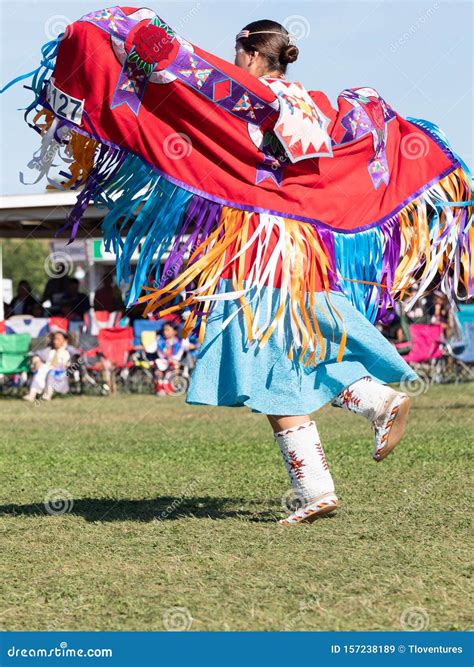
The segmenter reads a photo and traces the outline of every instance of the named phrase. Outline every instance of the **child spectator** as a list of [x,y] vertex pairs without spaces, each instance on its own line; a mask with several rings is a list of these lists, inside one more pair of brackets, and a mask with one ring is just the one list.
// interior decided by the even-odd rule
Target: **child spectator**
[[157,381],[155,385],[155,391],[158,396],[162,396],[173,393],[173,389],[171,382],[173,371],[179,368],[180,362],[185,352],[195,349],[196,345],[189,341],[181,338],[178,334],[177,327],[171,323],[165,323],[161,333],[157,338],[157,348],[156,352],[157,356],[156,362],[157,372]]
[[38,395],[42,394],[43,400],[50,400],[55,392],[63,394],[68,393],[69,387],[67,371],[71,358],[71,354],[68,348],[68,337],[66,333],[62,332],[57,332],[52,335],[51,342],[51,346],[38,351],[33,358],[32,362],[34,371],[33,379],[30,388],[29,392],[23,399],[29,401],[34,401]]

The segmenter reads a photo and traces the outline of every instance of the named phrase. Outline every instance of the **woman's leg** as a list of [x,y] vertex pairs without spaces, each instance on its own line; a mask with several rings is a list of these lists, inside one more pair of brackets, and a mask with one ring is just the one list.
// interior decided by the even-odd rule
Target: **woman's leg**
[[299,416],[284,416],[266,415],[273,429],[274,433],[296,426],[306,423],[311,420],[310,419],[309,415]]
[[349,385],[332,400],[333,407],[341,407],[366,418],[372,423],[375,435],[375,444],[372,457],[377,461],[381,461],[393,450],[403,437],[405,431],[410,403],[409,397],[402,392],[398,392],[387,385],[382,384],[367,376]]
[[310,420],[309,415],[299,416],[281,416],[267,415],[274,432],[274,436],[280,448],[293,490],[302,503],[302,507],[280,522],[286,525],[303,522],[311,522],[319,516],[334,510],[337,506],[337,498],[334,491],[334,485],[321,444],[315,422]]

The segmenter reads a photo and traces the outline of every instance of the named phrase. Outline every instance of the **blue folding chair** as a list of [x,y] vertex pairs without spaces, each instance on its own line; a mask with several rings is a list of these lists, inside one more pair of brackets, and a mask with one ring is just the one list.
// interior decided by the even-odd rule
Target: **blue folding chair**
[[456,315],[458,321],[461,328],[462,329],[466,323],[470,322],[474,322],[474,304],[460,304],[459,307],[459,311]]
[[456,314],[456,322],[460,338],[456,340],[446,341],[445,346],[449,355],[455,362],[455,381],[474,381],[474,316],[471,320],[474,310],[464,310],[464,309]]

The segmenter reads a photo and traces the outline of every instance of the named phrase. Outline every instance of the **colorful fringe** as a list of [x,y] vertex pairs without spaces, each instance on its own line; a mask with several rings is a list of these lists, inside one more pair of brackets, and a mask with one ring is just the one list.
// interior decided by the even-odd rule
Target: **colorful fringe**
[[[370,322],[389,319],[397,300],[409,307],[427,292],[437,287],[452,301],[473,297],[474,253],[474,227],[472,223],[472,196],[469,170],[463,165],[428,187],[378,226],[350,233],[272,215],[249,212],[219,204],[176,185],[138,157],[118,147],[106,145],[80,131],[77,127],[44,108],[34,118],[35,127],[43,138],[41,148],[30,163],[54,188],[82,188],[68,221],[72,241],[77,234],[83,212],[90,203],[110,209],[102,224],[106,247],[117,255],[117,281],[129,281],[132,256],[138,251],[139,255],[128,301],[146,304],[146,313],[163,314],[189,310],[184,336],[199,326],[199,339],[203,341],[206,317],[218,299],[237,299],[245,322],[248,342],[263,346],[274,332],[284,344],[286,318],[290,321],[291,339],[285,347],[291,359],[295,352],[307,366],[325,355],[325,342],[319,331],[318,320],[328,314],[315,311],[312,295],[318,289],[342,291]],[[42,67],[33,73],[35,98],[27,113],[38,105],[47,73],[52,70],[58,39],[44,47]],[[276,314],[267,313],[261,324],[260,299],[263,288],[272,289],[277,268],[281,269],[280,303]],[[451,150],[440,130],[430,122],[409,118]],[[218,294],[219,278],[230,269],[234,292]],[[56,155],[69,167],[54,180],[48,175]],[[245,254],[254,250],[257,258],[248,276],[244,272]],[[269,238],[275,229],[279,238],[277,244],[268,257]],[[345,331],[341,339],[339,359],[344,355]],[[178,305],[176,301],[184,291],[186,296]]]

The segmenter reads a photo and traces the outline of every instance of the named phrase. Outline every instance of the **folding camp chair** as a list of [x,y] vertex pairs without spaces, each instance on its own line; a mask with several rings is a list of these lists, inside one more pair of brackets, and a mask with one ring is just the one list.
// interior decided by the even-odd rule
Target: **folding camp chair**
[[15,315],[5,321],[5,330],[7,334],[28,334],[33,338],[39,338],[49,333],[49,318],[36,318],[29,315]]
[[445,342],[446,351],[453,363],[454,382],[458,383],[464,381],[474,381],[474,319],[465,318],[463,325],[458,317],[459,313],[456,313],[456,321],[459,337]]
[[416,371],[420,371],[427,375],[433,383],[439,383],[443,381],[445,369],[444,354],[443,346],[444,342],[443,328],[441,324],[411,324],[409,327],[410,337],[412,344],[412,349],[403,357]]
[[0,392],[7,394],[14,394],[19,392],[27,383],[27,375],[30,369],[30,351],[31,335],[27,333],[20,334],[0,334]]
[[121,311],[110,311],[89,309],[90,311],[84,315],[84,330],[93,335],[98,335],[99,331],[106,328],[118,327],[119,326],[122,315]]
[[165,319],[151,320],[153,319],[137,319],[133,322],[134,342],[135,345],[140,345],[142,342],[142,336],[143,332],[155,332],[155,334],[161,330],[166,321]]
[[103,377],[104,381],[113,392],[116,388],[117,384],[126,388],[129,370],[133,364],[130,358],[130,354],[133,349],[133,329],[130,327],[112,327],[101,329],[98,334],[98,344],[97,348],[87,351],[84,356],[84,359],[100,356],[100,360],[86,366],[89,373],[100,373]]

